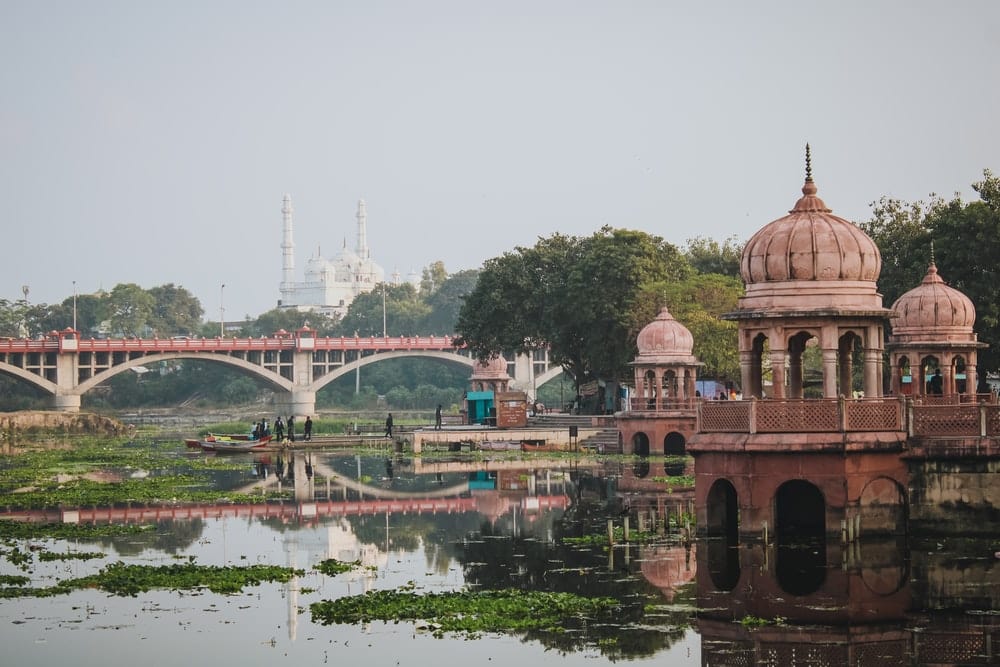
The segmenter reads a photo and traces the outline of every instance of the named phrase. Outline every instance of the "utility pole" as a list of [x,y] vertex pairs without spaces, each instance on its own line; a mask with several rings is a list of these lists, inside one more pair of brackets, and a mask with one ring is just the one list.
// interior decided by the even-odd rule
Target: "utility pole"
[[72,281],[73,287],[73,320],[72,327],[75,332],[77,329],[77,296],[76,281],[74,280]]
[[222,282],[220,290],[220,338],[225,338],[224,319],[224,292],[225,284]]
[[387,338],[386,319],[386,285],[384,281],[383,284],[383,320],[383,338]]

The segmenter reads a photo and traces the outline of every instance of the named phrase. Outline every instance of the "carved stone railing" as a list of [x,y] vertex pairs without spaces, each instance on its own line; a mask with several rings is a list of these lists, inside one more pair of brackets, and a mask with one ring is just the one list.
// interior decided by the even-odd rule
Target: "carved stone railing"
[[1000,406],[993,402],[968,403],[958,399],[949,402],[944,400],[916,401],[902,397],[865,399],[752,399],[741,401],[703,401],[698,404],[698,431],[704,433],[820,433],[843,432],[906,432],[909,437],[1000,437]]

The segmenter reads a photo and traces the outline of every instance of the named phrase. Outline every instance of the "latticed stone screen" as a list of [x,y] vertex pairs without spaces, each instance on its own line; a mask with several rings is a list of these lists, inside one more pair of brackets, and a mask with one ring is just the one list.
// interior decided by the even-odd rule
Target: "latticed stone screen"
[[896,401],[863,401],[845,401],[846,423],[847,431],[883,431],[902,430],[900,411],[900,404]]
[[706,432],[730,432],[747,433],[750,429],[750,411],[752,403],[748,401],[706,401],[701,405],[699,429]]
[[913,414],[913,434],[919,436],[977,436],[980,432],[980,410],[978,406],[970,405],[928,406],[924,405],[915,407]]
[[762,401],[757,404],[756,413],[756,431],[776,433],[795,432],[828,432],[841,430],[837,401],[813,400],[798,400]]

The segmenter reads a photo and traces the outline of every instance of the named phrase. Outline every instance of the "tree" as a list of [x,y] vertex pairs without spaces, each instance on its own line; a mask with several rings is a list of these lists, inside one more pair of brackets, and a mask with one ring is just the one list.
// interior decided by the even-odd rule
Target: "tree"
[[585,239],[556,234],[540,240],[533,248],[520,248],[485,263],[476,286],[461,309],[456,329],[462,339],[479,358],[486,359],[505,351],[526,352],[548,346],[550,359],[564,368],[578,384],[593,379],[617,380],[624,376],[636,353],[635,340],[639,330],[655,315],[655,305],[643,301],[644,287],[651,283],[683,278],[692,270],[677,248],[645,232],[605,227]]
[[148,327],[155,303],[154,298],[139,286],[133,283],[115,285],[109,297],[111,326],[114,332],[126,336],[141,336]]
[[[420,329],[420,325],[429,312],[429,307],[418,298],[416,290],[411,284],[391,285],[379,282],[372,291],[360,294],[352,301],[340,326],[342,335],[381,336],[417,335]],[[383,317],[386,325],[383,331]]]
[[740,269],[743,246],[737,242],[736,237],[729,237],[721,244],[716,240],[703,237],[695,237],[688,240],[685,256],[693,268],[700,273],[716,273],[736,278],[740,278]]
[[979,375],[1000,370],[1000,298],[995,286],[1000,275],[996,260],[1000,255],[1000,179],[985,169],[983,180],[972,185],[981,200],[967,203],[957,194],[947,201],[932,194],[928,202],[905,203],[898,200],[884,198],[873,204],[873,219],[858,225],[878,244],[882,257],[882,269],[878,283],[886,304],[890,306],[905,292],[919,285],[933,257],[940,277],[971,299],[976,309],[977,318],[975,328],[980,338],[991,346],[979,352]]
[[421,297],[426,299],[435,293],[444,283],[447,279],[448,275],[443,262],[439,260],[434,262],[423,269],[419,293]]
[[149,326],[155,334],[163,337],[178,334],[190,334],[197,330],[200,324],[204,311],[198,299],[182,287],[170,283],[152,288],[147,291],[154,301],[151,314],[149,318]]
[[442,283],[438,289],[423,299],[430,310],[422,325],[422,333],[430,335],[445,335],[454,333],[460,310],[466,297],[474,290],[480,271],[474,269],[461,271],[451,275]]
[[312,311],[300,311],[293,309],[287,309],[275,308],[260,315],[254,320],[249,319],[243,324],[240,333],[245,336],[271,336],[281,330],[293,332],[307,325],[316,331],[316,336],[335,336],[340,335],[339,318]]

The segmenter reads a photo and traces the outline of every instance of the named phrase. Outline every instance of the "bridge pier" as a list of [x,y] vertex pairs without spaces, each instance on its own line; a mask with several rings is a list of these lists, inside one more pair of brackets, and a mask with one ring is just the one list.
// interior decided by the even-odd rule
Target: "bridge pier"
[[55,409],[64,412],[80,412],[81,404],[81,396],[76,394],[62,394],[56,393],[53,399]]
[[[315,415],[315,408],[316,392],[311,390],[297,389],[293,389],[291,392],[275,396],[275,408],[279,414],[285,417],[292,415],[300,418],[306,416]],[[297,430],[301,433],[301,421],[297,426]]]

